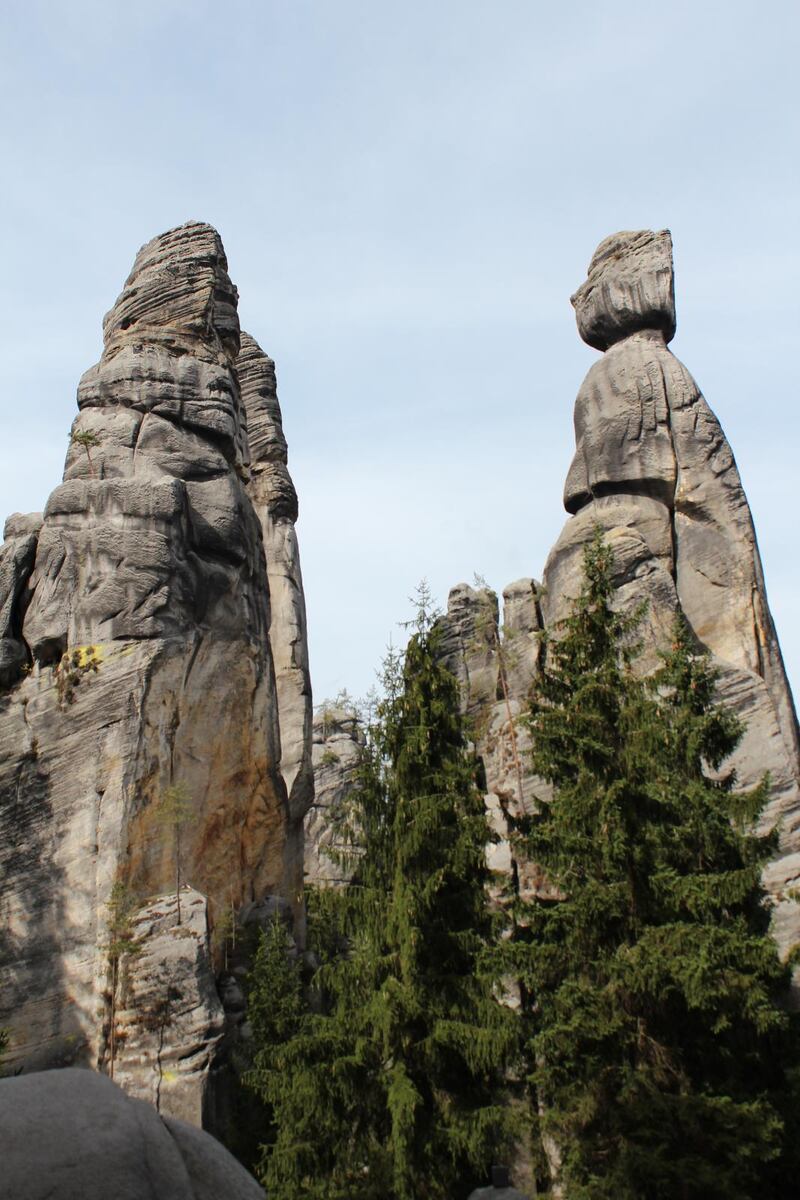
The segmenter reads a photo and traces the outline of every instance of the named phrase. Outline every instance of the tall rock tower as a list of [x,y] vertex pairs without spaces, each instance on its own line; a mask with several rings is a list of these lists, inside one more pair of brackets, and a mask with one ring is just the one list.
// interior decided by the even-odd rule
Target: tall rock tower
[[[647,600],[643,632],[643,668],[655,667],[658,649],[667,644],[675,614],[682,613],[700,644],[710,651],[720,672],[720,695],[743,719],[747,731],[733,761],[741,787],[751,787],[769,770],[773,794],[764,820],[781,828],[781,854],[764,876],[775,900],[774,931],[784,951],[800,939],[800,907],[790,897],[800,878],[800,763],[797,720],[768,603],[752,519],[730,446],[692,376],[668,348],[676,327],[671,236],[668,231],[621,232],[604,239],[593,256],[587,278],[572,298],[581,338],[602,353],[581,386],[575,406],[576,451],[565,485],[564,504],[571,515],[547,560],[541,585],[528,579],[506,591],[507,660],[516,663],[514,670],[503,669],[502,646],[494,625],[476,619],[487,604],[487,595],[461,585],[451,595],[448,617],[450,662],[462,679],[468,708],[478,710],[478,744],[486,762],[488,790],[494,810],[523,808],[540,789],[527,771],[514,771],[513,727],[535,671],[537,649],[524,641],[541,626],[553,629],[580,588],[583,548],[599,525],[615,555],[619,601],[628,607]],[[504,673],[511,696],[501,696]]]
[[[272,894],[302,910],[302,817],[311,800],[311,708],[303,595],[294,528],[297,502],[288,472],[272,363],[238,325],[237,298],[218,233],[208,225],[191,222],[154,239],[140,250],[120,297],[105,319],[103,357],[82,377],[63,483],[52,492],[43,515],[10,517],[0,557],[0,1024],[11,1027],[10,1063],[24,1068],[71,1063],[101,1066],[166,1109],[198,1122],[223,1017],[209,958],[209,930],[221,916]],[[127,965],[128,989],[117,986],[109,905],[114,885],[141,950]],[[176,871],[186,888],[180,926],[175,908]],[[150,1056],[147,1038],[172,1050]],[[163,976],[164,996],[153,995],[154,982]]]

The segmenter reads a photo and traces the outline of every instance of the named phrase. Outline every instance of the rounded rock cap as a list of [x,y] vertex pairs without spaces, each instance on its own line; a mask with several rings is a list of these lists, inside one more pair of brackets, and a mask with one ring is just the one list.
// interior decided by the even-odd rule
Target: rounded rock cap
[[658,231],[620,231],[601,241],[591,260],[586,280],[571,298],[581,339],[594,348],[604,351],[617,342],[641,330],[658,330],[668,343],[675,335],[676,325],[671,233],[667,230]]

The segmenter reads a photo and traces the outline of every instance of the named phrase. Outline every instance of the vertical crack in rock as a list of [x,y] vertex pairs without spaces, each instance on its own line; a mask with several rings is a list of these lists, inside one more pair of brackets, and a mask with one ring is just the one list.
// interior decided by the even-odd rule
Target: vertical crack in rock
[[[249,370],[260,351],[239,329],[236,295],[219,235],[207,224],[191,222],[153,239],[140,250],[122,292],[103,322],[104,346],[100,361],[83,375],[62,483],[52,492],[42,516],[10,517],[0,555],[0,907],[4,930],[0,959],[0,1024],[11,1026],[10,1068],[104,1062],[110,895],[115,882],[124,886],[135,912],[175,886],[175,834],[158,809],[176,786],[191,809],[182,833],[182,879],[198,897],[187,934],[199,950],[186,958],[186,978],[195,977],[217,913],[273,894],[301,909],[302,847],[299,826],[310,799],[310,696],[302,590],[293,522],[297,512],[282,440],[277,458],[262,444],[279,442],[280,414],[274,399],[271,434],[250,394]],[[191,1053],[177,1032],[166,1031],[160,1107],[196,1121],[203,1110],[216,1032]],[[154,1047],[134,1055],[139,1020],[134,1012],[116,1064],[130,1091],[150,1095]],[[160,979],[159,954],[175,949],[162,935],[142,951]],[[202,1007],[214,1012],[213,978],[204,967]],[[286,680],[298,676],[297,697],[284,703]],[[274,482],[261,492],[255,482],[273,472]],[[190,999],[184,1026],[193,1029]]]

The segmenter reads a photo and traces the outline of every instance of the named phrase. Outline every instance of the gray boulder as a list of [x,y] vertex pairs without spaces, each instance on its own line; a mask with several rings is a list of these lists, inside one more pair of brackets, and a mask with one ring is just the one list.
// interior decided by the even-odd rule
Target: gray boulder
[[504,1167],[493,1167],[491,1172],[492,1182],[490,1186],[475,1189],[470,1195],[468,1200],[529,1200],[526,1196],[511,1185],[509,1170]]
[[215,1138],[173,1117],[161,1118],[151,1105],[129,1097],[107,1077],[88,1070],[65,1069],[0,1080],[0,1197],[7,1200],[109,1200],[263,1200],[263,1189]]

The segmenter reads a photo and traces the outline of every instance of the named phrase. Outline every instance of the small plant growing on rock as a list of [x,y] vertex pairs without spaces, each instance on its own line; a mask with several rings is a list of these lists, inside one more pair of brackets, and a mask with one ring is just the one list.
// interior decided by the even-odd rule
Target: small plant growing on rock
[[323,738],[328,738],[334,730],[338,716],[343,712],[348,718],[359,719],[360,715],[358,703],[345,688],[340,690],[332,699],[326,699],[315,710],[317,716],[321,721],[321,730]]
[[236,912],[232,892],[231,893],[230,902],[220,914],[214,925],[213,940],[215,948],[222,951],[225,972],[229,966],[229,950],[235,950],[237,930]]
[[94,647],[80,647],[65,652],[55,669],[55,676],[56,688],[59,706],[63,709],[74,702],[76,690],[82,679],[87,673],[97,673],[100,664],[100,660]]
[[135,940],[133,926],[133,915],[136,905],[135,898],[124,883],[117,881],[113,886],[107,907],[108,915],[107,923],[108,941],[104,947],[108,957],[111,975],[110,985],[109,1074],[113,1079],[118,1037],[116,1027],[116,1002],[125,960],[141,952],[141,947]]
[[98,447],[101,443],[100,437],[94,432],[87,430],[75,431],[70,434],[70,440],[71,444],[79,446],[85,451],[91,476],[96,479],[96,472],[91,456],[91,449]]
[[169,786],[162,795],[158,805],[158,817],[163,826],[172,831],[173,837],[175,872],[175,890],[177,914],[177,925],[181,924],[180,890],[182,883],[182,834],[184,827],[194,821],[194,810],[186,787],[182,782]]

